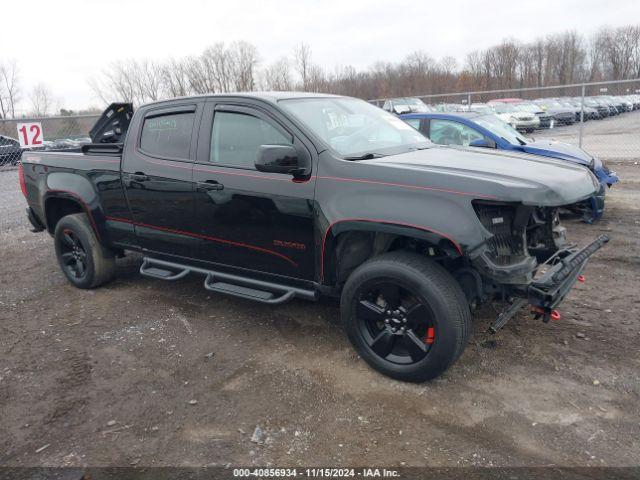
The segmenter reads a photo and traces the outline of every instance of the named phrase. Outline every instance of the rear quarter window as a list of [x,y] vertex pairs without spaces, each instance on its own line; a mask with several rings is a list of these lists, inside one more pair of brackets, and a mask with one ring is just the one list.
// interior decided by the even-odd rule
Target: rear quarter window
[[144,121],[141,134],[140,149],[145,153],[155,156],[179,159],[189,159],[189,154],[195,115],[194,113],[179,113],[177,114],[169,114],[147,118]]

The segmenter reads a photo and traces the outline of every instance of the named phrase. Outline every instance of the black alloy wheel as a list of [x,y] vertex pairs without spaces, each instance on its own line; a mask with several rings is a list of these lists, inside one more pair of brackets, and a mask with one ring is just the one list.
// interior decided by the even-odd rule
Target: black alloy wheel
[[88,270],[87,259],[87,253],[78,236],[71,229],[64,229],[62,235],[62,240],[60,245],[62,265],[67,274],[79,280],[86,276]]
[[362,286],[356,311],[356,315],[361,335],[371,350],[382,359],[400,365],[407,365],[419,362],[428,355],[435,341],[435,323],[434,315],[429,306],[419,301],[414,292],[395,283],[391,279],[382,281],[375,281],[370,284]]

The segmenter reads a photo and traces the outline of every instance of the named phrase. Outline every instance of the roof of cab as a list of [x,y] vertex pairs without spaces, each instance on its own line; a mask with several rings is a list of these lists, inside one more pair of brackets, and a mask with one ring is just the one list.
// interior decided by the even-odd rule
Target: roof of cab
[[268,91],[264,92],[258,91],[252,92],[241,92],[215,93],[177,97],[148,103],[140,106],[156,105],[164,103],[193,99],[222,97],[220,98],[244,98],[257,99],[273,103],[283,100],[305,98],[324,98],[328,97],[339,98],[342,96],[322,93],[291,91]]

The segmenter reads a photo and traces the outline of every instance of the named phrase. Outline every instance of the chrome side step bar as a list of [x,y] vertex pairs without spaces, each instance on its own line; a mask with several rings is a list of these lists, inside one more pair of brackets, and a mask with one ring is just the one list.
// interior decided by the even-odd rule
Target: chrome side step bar
[[172,281],[185,277],[188,273],[197,273],[205,275],[204,287],[208,290],[231,295],[242,298],[268,304],[280,304],[297,297],[308,300],[318,300],[318,292],[250,278],[227,273],[214,271],[147,257],[144,257],[140,270],[140,274],[154,278]]

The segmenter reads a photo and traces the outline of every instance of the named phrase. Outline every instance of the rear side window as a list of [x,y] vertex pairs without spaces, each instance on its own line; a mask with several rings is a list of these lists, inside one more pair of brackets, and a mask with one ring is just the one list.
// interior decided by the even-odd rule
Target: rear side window
[[212,132],[210,161],[219,164],[243,168],[254,168],[260,145],[290,145],[294,142],[290,136],[286,135],[274,126],[262,119],[248,114],[219,111],[215,113]]
[[179,113],[157,116],[145,119],[142,129],[140,147],[145,153],[156,156],[180,159],[189,159],[189,154],[195,113]]

